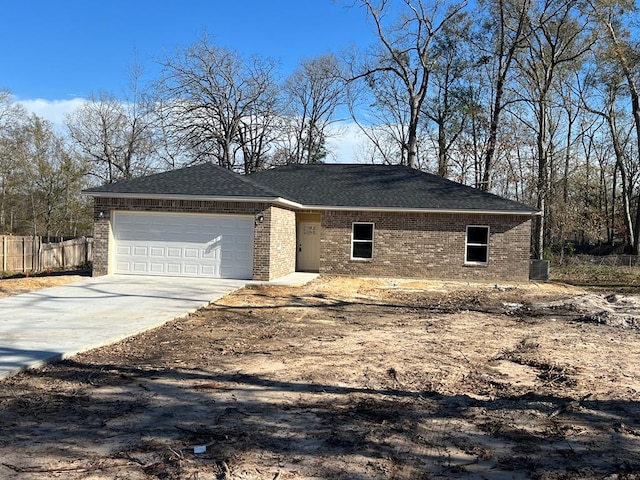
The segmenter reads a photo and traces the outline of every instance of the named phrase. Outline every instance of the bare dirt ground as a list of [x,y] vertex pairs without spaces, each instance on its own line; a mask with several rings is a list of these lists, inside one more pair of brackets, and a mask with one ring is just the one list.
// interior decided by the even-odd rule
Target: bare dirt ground
[[476,285],[321,278],[302,288],[258,287],[244,289],[191,316],[121,342],[0,382],[0,478],[5,479],[297,479],[419,479],[442,478],[503,479],[640,479],[640,297],[547,284],[500,288]]
[[58,276],[24,277],[22,278],[4,279],[0,280],[0,298],[13,295],[24,293],[38,289],[62,285],[78,281],[83,277],[79,275],[60,275]]

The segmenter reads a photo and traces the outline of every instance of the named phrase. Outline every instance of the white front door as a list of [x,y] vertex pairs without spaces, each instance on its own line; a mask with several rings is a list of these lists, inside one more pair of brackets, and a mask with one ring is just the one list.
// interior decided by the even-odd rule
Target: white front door
[[176,276],[246,279],[252,278],[253,264],[253,238],[254,220],[251,216],[174,213],[127,212],[115,212],[113,220],[113,233],[114,243],[112,272],[118,274]]
[[297,271],[303,271],[319,272],[320,263],[320,242],[321,224],[318,222],[299,222],[297,230],[297,239],[298,243],[297,250]]

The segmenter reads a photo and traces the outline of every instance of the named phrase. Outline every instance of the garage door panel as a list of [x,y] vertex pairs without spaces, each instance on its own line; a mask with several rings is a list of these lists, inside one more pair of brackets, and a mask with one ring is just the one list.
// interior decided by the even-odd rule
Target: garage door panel
[[130,262],[122,261],[117,261],[115,265],[115,270],[119,272],[120,273],[127,273],[131,270],[131,266]]
[[166,273],[174,275],[179,275],[181,272],[181,264],[170,263],[165,265],[166,271]]
[[152,273],[157,274],[161,274],[165,273],[165,264],[163,263],[155,263],[151,262],[149,265],[149,272]]
[[185,275],[194,276],[198,276],[198,266],[196,265],[184,265],[183,267],[183,271]]
[[203,265],[202,268],[202,275],[205,276],[216,276],[217,274],[217,269],[212,265]]
[[134,262],[133,264],[132,271],[136,273],[148,273],[148,265],[147,263],[139,262]]
[[116,212],[114,218],[115,257],[114,262],[114,273],[181,276],[202,276],[218,278],[252,278],[253,239],[253,216],[232,216],[197,214],[158,214],[123,212]]

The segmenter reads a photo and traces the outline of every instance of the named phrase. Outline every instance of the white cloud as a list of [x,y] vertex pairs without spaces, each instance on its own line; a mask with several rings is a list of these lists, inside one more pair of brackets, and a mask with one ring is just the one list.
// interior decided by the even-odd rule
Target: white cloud
[[[359,127],[351,121],[334,124],[331,129],[330,138],[326,141],[331,153],[326,161],[338,163],[357,163],[361,161],[363,145],[367,142]],[[66,115],[81,107],[88,100],[81,98],[74,98],[67,100],[23,99],[16,99],[15,103],[22,105],[28,112],[33,113],[51,122],[56,130],[64,132],[64,122]]]
[[51,122],[55,128],[59,130],[63,129],[65,116],[78,108],[87,101],[81,98],[74,98],[69,100],[50,100],[38,99],[16,100],[16,103],[22,105],[28,112],[33,113]]
[[331,138],[327,139],[327,145],[331,152],[327,160],[336,163],[359,163],[362,156],[362,149],[366,140],[359,127],[352,121],[338,124],[332,128]]

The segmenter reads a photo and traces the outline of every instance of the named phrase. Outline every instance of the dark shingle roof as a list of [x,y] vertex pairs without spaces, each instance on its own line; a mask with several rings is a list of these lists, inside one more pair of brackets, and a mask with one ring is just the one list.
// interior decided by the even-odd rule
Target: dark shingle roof
[[82,193],[93,194],[129,194],[152,195],[189,195],[215,197],[263,197],[272,198],[278,196],[266,188],[256,184],[246,176],[239,175],[229,170],[209,163],[198,165],[105,185],[100,187],[86,189]]
[[249,178],[278,192],[283,197],[307,206],[323,206],[377,208],[498,211],[533,213],[535,209],[520,203],[516,202],[421,171],[398,165],[328,164],[316,165],[290,165],[253,173]]
[[534,208],[439,177],[403,166],[345,164],[288,165],[243,176],[209,163],[88,189],[83,192],[90,195],[164,196],[175,195],[217,197],[266,198],[282,198],[307,207],[339,207],[361,209],[415,209],[461,211],[482,211],[531,214],[537,212]]

